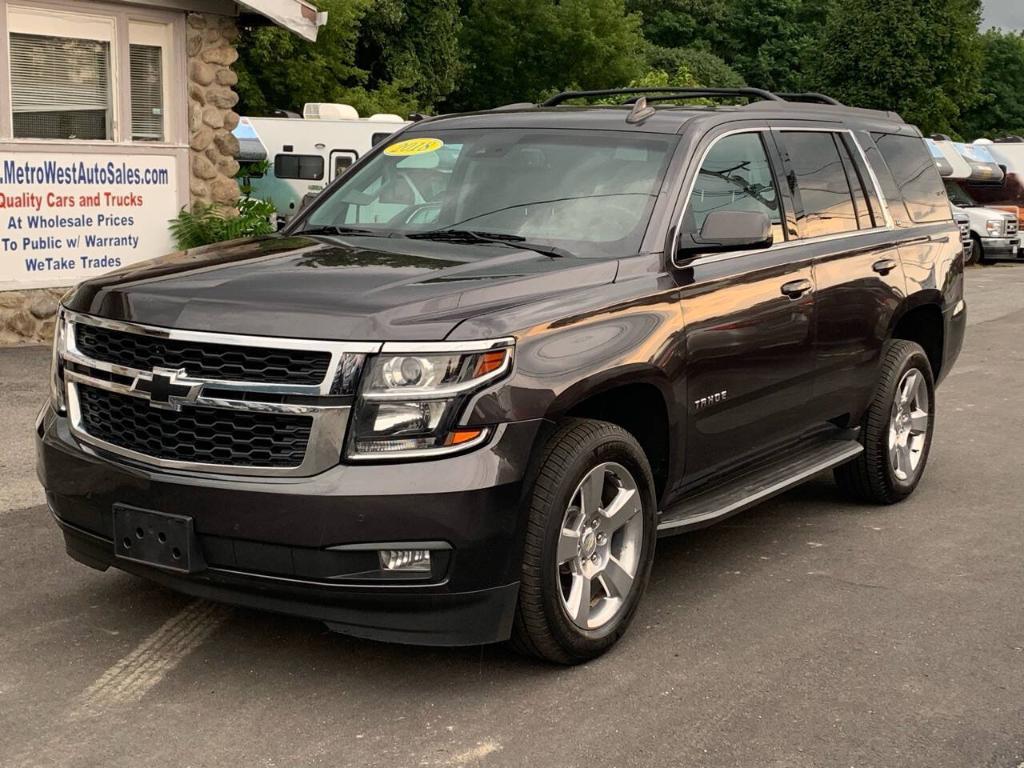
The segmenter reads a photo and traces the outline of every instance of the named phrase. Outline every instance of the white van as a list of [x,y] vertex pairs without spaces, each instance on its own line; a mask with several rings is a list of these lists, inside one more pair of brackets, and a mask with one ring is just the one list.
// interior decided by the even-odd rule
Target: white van
[[245,164],[266,160],[269,166],[263,175],[245,176],[244,180],[251,186],[251,197],[272,201],[280,219],[287,220],[299,210],[306,196],[317,193],[375,145],[409,123],[396,114],[377,114],[361,119],[356,110],[348,104],[309,103],[304,106],[303,117],[242,117],[234,133],[240,144],[239,162]]

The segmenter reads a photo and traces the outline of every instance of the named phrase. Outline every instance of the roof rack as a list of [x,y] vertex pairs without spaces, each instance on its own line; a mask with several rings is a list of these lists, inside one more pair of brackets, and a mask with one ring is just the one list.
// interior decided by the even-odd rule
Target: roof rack
[[832,97],[816,92],[779,92],[776,95],[787,101],[811,103],[818,103],[836,106],[844,106],[842,103]]
[[687,88],[665,87],[636,87],[626,88],[574,91],[565,91],[557,94],[540,103],[540,107],[553,107],[571,99],[621,95],[655,95],[648,98],[662,98],[666,96],[684,96],[692,98],[703,98],[712,97],[729,98],[742,97],[770,101],[783,101],[778,95],[762,89],[754,88]]

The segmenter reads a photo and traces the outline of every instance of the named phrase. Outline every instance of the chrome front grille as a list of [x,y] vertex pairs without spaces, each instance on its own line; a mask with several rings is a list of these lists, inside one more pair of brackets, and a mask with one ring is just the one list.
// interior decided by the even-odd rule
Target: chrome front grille
[[960,236],[961,242],[971,242],[970,226],[969,222],[960,222],[958,225]]
[[164,329],[65,312],[66,324],[60,351],[70,428],[78,440],[102,452],[165,469],[251,475],[308,476],[339,463],[352,400],[366,356],[379,350],[380,344],[298,340]]
[[1017,219],[1011,219],[1006,222],[1006,236],[1015,236],[1018,232],[1019,223]]
[[270,347],[246,347],[221,343],[193,342],[169,338],[158,338],[87,324],[78,324],[76,342],[79,352],[93,359],[141,370],[151,370],[155,367],[175,369],[184,368],[191,376],[230,381],[251,381],[308,384],[318,384],[323,381],[331,361],[330,352],[314,350],[283,350]]

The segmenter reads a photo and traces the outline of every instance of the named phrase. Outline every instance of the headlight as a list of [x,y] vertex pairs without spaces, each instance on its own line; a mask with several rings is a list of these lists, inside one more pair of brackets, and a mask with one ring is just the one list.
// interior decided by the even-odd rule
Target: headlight
[[1001,236],[1003,233],[1003,220],[999,219],[986,220],[986,230],[989,236]]
[[66,409],[63,373],[62,355],[66,346],[66,317],[63,307],[59,307],[56,317],[51,359],[50,388],[51,403],[56,411],[63,413]]
[[453,344],[442,350],[445,345],[421,345],[425,351],[405,351],[406,344],[400,349],[373,357],[367,363],[349,432],[348,459],[369,459],[432,456],[464,450],[487,440],[487,427],[458,427],[457,422],[470,395],[489,383],[506,375],[511,369],[513,352],[511,339],[473,345]]

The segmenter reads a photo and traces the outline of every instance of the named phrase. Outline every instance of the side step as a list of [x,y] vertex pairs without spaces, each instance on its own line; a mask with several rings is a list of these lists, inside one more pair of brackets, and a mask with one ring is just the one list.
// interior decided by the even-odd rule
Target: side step
[[701,489],[677,502],[661,514],[658,527],[658,536],[668,536],[708,526],[794,487],[818,473],[844,463],[857,456],[864,449],[857,440],[831,437],[793,448],[780,457],[753,467],[714,487]]

